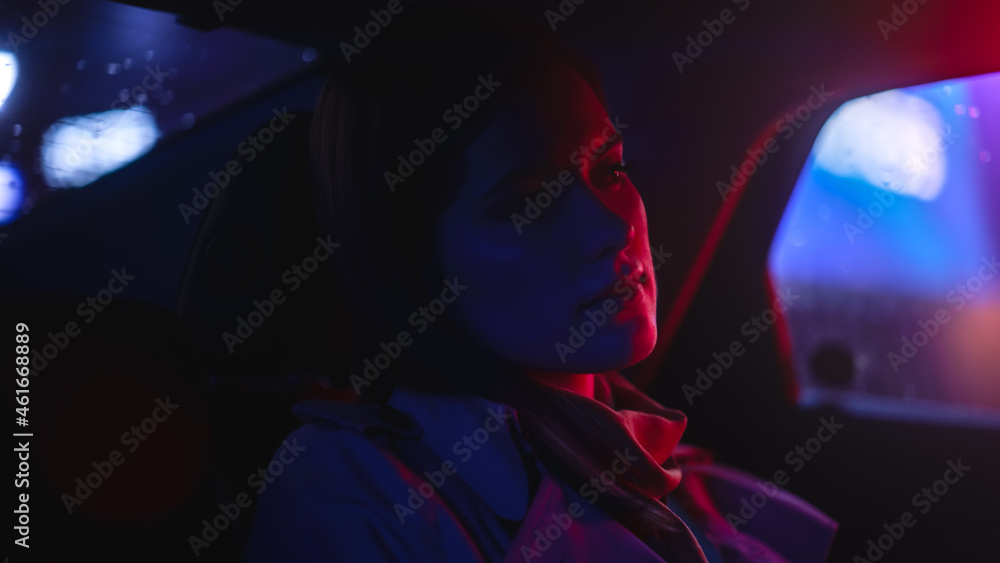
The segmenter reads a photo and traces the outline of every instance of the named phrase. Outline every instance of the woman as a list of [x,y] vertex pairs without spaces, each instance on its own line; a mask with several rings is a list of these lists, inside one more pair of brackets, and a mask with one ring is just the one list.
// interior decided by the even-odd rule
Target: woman
[[643,395],[616,372],[647,357],[656,342],[656,287],[643,203],[628,178],[622,154],[626,124],[610,117],[593,67],[534,28],[483,15],[425,13],[397,19],[328,81],[314,116],[312,151],[315,205],[321,227],[341,244],[334,264],[357,355],[350,380],[359,404],[310,401],[295,407],[306,424],[287,439],[297,453],[278,452],[283,471],[260,496],[247,555],[249,561],[407,560],[420,561],[524,560],[735,561],[758,552],[758,562],[786,560],[758,542],[729,528],[703,495],[688,495],[693,530],[664,501],[681,480],[674,454],[687,420]]

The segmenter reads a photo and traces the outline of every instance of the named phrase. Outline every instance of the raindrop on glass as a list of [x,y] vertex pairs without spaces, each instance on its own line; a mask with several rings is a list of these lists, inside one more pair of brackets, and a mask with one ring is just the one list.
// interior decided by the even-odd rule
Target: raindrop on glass
[[790,237],[792,244],[799,247],[804,246],[806,242],[807,238],[806,232],[802,228],[796,227],[791,230]]

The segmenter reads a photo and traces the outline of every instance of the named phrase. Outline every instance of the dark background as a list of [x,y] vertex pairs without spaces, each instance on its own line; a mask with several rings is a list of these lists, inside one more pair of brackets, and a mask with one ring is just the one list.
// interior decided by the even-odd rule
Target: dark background
[[[163,13],[137,12],[120,3],[69,2],[18,54],[22,74],[0,117],[0,152],[7,152],[26,177],[29,193],[23,218],[0,229],[4,334],[17,322],[28,322],[36,340],[79,320],[75,306],[107,285],[111,270],[125,268],[137,279],[32,380],[32,552],[36,560],[55,560],[56,553],[128,561],[192,560],[188,538],[248,487],[247,476],[266,465],[282,437],[296,425],[287,409],[301,397],[338,396],[328,377],[344,367],[334,306],[320,273],[231,355],[217,338],[275,286],[278,274],[313,248],[301,198],[307,120],[324,76],[343,60],[339,46],[386,3],[241,2],[220,22],[211,2],[128,2]],[[973,469],[880,560],[885,561],[999,561],[998,431],[854,418],[830,408],[802,412],[796,405],[786,331],[772,330],[690,406],[680,387],[739,336],[739,326],[769,306],[773,298],[766,271],[767,252],[792,188],[821,124],[843,101],[888,89],[1000,70],[1000,5],[986,0],[928,0],[886,41],[876,21],[892,17],[893,1],[750,1],[744,12],[734,2],[647,2],[587,0],[555,27],[555,35],[599,63],[612,115],[629,124],[626,157],[639,164],[632,177],[647,206],[652,244],[674,254],[657,273],[661,337],[651,358],[627,372],[664,404],[683,410],[690,419],[685,441],[714,449],[719,460],[765,478],[787,467],[785,453],[815,435],[821,417],[835,416],[845,427],[786,486],[841,523],[830,561],[849,561],[912,506],[910,497],[940,478],[948,460],[960,459]],[[138,85],[148,50],[153,62],[175,70],[165,84],[174,102],[157,106],[163,138],[147,156],[81,190],[49,190],[37,173],[38,146],[46,126],[63,116],[106,110],[120,89]],[[715,186],[784,112],[804,103],[814,85],[836,93],[738,194],[723,203]],[[151,414],[155,399],[167,396],[182,406],[71,517],[59,497],[120,443],[118,433]],[[300,115],[192,224],[184,224],[176,208],[235,156],[240,142],[268,121],[272,108],[285,108]],[[728,7],[737,18],[681,73],[670,56]],[[237,560],[252,516],[244,511],[197,559]],[[556,2],[479,2],[547,27],[545,11],[560,9]],[[5,34],[40,8],[34,2],[0,2],[0,26]],[[134,56],[135,69],[111,76],[100,70],[105,62]],[[437,4],[404,1],[405,11]],[[11,561],[31,560],[12,547]]]

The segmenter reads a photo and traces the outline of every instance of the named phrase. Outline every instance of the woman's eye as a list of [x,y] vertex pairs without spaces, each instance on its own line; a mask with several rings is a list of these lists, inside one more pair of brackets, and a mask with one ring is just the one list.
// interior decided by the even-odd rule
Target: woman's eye
[[620,161],[596,170],[592,180],[595,187],[602,189],[608,189],[613,190],[618,188],[626,174],[633,169],[633,165],[627,165],[624,161]]

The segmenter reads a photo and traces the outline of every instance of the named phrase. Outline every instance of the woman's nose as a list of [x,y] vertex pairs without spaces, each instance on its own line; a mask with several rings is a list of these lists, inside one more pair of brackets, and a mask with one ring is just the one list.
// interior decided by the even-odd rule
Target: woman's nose
[[623,277],[631,276],[641,266],[632,258],[627,255],[627,249],[631,247],[635,238],[636,234],[634,225],[629,225],[625,246],[620,251],[620,255],[616,261],[616,269],[618,274]]
[[615,256],[631,245],[636,235],[634,225],[608,207],[598,196],[588,190],[578,190],[579,200],[573,207],[575,223],[578,227],[577,232],[582,235],[583,253],[586,258],[596,260]]

